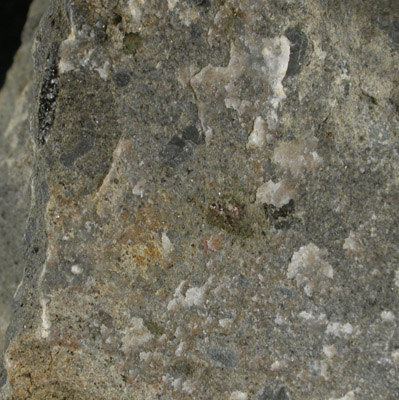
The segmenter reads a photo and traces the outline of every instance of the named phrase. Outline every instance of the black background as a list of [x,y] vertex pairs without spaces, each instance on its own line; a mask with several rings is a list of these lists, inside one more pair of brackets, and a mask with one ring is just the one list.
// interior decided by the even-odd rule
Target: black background
[[0,88],[3,84],[5,79],[5,75],[12,63],[13,57],[20,44],[20,38],[27,15],[31,0],[0,0]]

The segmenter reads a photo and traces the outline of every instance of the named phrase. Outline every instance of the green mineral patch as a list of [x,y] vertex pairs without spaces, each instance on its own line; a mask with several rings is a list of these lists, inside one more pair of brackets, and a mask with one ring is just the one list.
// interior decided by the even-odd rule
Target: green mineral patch
[[256,205],[251,203],[249,199],[242,193],[233,193],[235,194],[226,193],[219,196],[212,201],[206,204],[206,220],[208,224],[219,228],[229,233],[245,238],[253,236],[258,230],[257,228],[259,224],[263,225],[266,221],[262,216],[260,221],[256,211]]
[[144,321],[144,323],[148,330],[154,335],[161,335],[165,332],[164,331],[163,327],[159,325],[152,320],[150,319],[148,319]]
[[141,37],[138,33],[130,33],[125,36],[125,37],[123,41],[123,51],[125,54],[132,55],[136,54],[137,50],[142,46],[143,39]]

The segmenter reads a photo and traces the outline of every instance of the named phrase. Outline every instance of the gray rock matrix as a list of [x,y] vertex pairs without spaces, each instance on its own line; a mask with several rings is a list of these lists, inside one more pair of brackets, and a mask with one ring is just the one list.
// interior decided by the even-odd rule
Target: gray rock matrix
[[20,47],[0,95],[0,345],[4,348],[0,378],[0,399],[108,399],[346,400],[399,399],[399,207],[399,3],[395,0],[35,0],[32,4]]

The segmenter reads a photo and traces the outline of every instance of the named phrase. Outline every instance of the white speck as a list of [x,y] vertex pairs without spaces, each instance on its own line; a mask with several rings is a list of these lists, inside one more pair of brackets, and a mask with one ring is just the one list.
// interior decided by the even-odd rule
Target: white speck
[[349,235],[345,240],[343,245],[343,249],[348,250],[348,252],[358,253],[361,251],[362,247],[359,239],[355,232],[351,231]]
[[183,383],[182,390],[185,392],[189,394],[191,394],[195,391],[195,387],[194,386],[190,380],[187,380]]
[[395,276],[394,281],[395,287],[396,285],[399,289],[399,269],[395,271]]
[[213,136],[213,132],[212,128],[208,127],[207,128],[205,132],[205,140],[206,146],[209,146],[211,142]]
[[140,22],[142,15],[142,7],[145,2],[145,0],[129,0],[128,6],[134,22]]
[[61,74],[71,71],[75,69],[75,67],[71,61],[61,59],[59,62],[59,67],[58,65],[59,71],[60,75]]
[[333,322],[335,323],[329,323],[327,326],[326,333],[329,334],[339,337],[350,335],[354,333],[354,329],[352,325],[349,323],[342,324],[338,322]]
[[105,336],[109,331],[109,328],[103,324],[101,324],[100,330],[101,334]]
[[273,371],[277,371],[282,369],[286,367],[287,365],[286,361],[281,361],[277,360],[273,362],[270,368]]
[[395,363],[399,363],[399,349],[394,351],[391,354],[391,356],[393,360]]
[[184,297],[182,293],[183,288],[186,284],[186,283],[185,279],[184,281],[181,281],[177,288],[176,287],[175,292],[173,296],[174,298],[170,301],[169,302],[167,307],[168,311],[174,311],[178,306],[180,304],[184,301]]
[[321,313],[318,317],[317,321],[318,320],[320,322],[324,322],[328,319],[327,318],[325,313]]
[[288,267],[287,275],[288,279],[296,279],[297,285],[298,287],[303,286],[306,294],[310,297],[319,281],[326,278],[331,279],[333,278],[333,267],[322,258],[326,255],[326,251],[320,249],[312,243],[309,244],[301,247],[298,251],[293,254],[292,259]]
[[248,398],[248,394],[244,392],[236,391],[230,394],[229,400],[247,400]]
[[198,306],[202,305],[205,299],[205,296],[208,288],[212,282],[213,278],[212,275],[203,286],[199,287],[192,287],[186,291],[185,295],[182,294],[182,290],[186,283],[186,281],[182,281],[176,289],[172,300],[169,302],[167,307],[168,311],[174,311],[180,305],[185,307]]
[[[59,73],[62,74],[73,70],[76,68],[73,62],[71,55],[74,51],[78,42],[75,35],[74,28],[73,28],[69,35],[67,39],[66,39],[61,43],[59,51],[60,55],[59,66],[58,64]],[[73,27],[73,23],[72,26]]]
[[178,0],[168,0],[168,8],[171,10],[173,10],[176,5],[178,2]]
[[[233,96],[234,97],[229,97],[224,100],[226,108],[231,108],[237,111],[238,115],[241,116],[248,110],[250,110],[252,103],[247,100],[242,100],[238,98]],[[234,90],[229,86],[231,85],[226,85],[225,89],[229,92],[229,91]]]
[[98,72],[100,76],[103,80],[107,80],[109,77],[109,73],[111,65],[109,61],[106,61],[102,67],[98,67],[93,69]]
[[181,389],[182,383],[182,378],[176,378],[175,380],[174,378],[171,384],[174,390],[177,391]]
[[45,298],[41,298],[43,299],[40,299],[40,304],[42,308],[42,325],[41,334],[42,338],[46,338],[48,337],[50,333],[51,323],[48,318],[47,309],[47,304],[48,304],[50,300]]
[[318,167],[322,164],[323,160],[317,153],[315,149],[317,145],[317,139],[313,137],[302,137],[302,138],[288,142],[281,142],[276,145],[272,158],[273,162],[280,165],[281,169],[288,170],[295,177],[303,176],[306,171],[310,171]]
[[189,65],[185,64],[182,68],[178,70],[177,75],[177,79],[180,84],[183,88],[187,88],[189,87],[191,78],[198,73],[200,69],[195,65]]
[[73,265],[71,268],[72,275],[73,274],[78,275],[82,273],[83,271],[83,269],[78,265]]
[[395,315],[390,311],[382,311],[381,314],[381,319],[387,321],[394,321],[395,319]]
[[188,289],[185,296],[185,304],[190,307],[194,305],[199,306],[203,303],[205,294],[207,288],[205,284],[204,286],[200,287],[196,287]]
[[310,153],[313,158],[313,162],[315,165],[319,165],[321,164],[323,160],[322,157],[320,157],[316,151],[313,151]]
[[91,58],[94,52],[94,49],[92,49],[88,50],[87,47],[84,51],[84,56],[80,59],[79,64],[84,67],[92,67],[93,62]]
[[264,145],[266,141],[267,125],[263,118],[259,116],[255,118],[255,120],[252,132],[248,138],[247,147],[248,149],[255,148],[262,148]]
[[274,322],[278,325],[282,325],[286,323],[285,319],[280,315],[277,315],[275,318]]
[[[230,49],[230,59],[227,67],[215,67],[210,64],[191,78],[191,86],[197,94],[197,99],[212,96],[225,103],[226,108],[232,108],[237,111],[240,122],[242,116],[247,113],[251,113],[254,117],[262,115],[267,122],[268,128],[272,130],[276,129],[278,120],[277,111],[282,100],[286,98],[283,87],[282,82],[287,70],[290,51],[289,41],[285,36],[264,40],[255,44],[241,45],[232,42]],[[244,74],[257,76],[268,83],[270,92],[259,95],[258,99],[254,102],[238,97],[237,85]],[[197,100],[198,113],[203,127],[210,125],[215,112],[206,101]],[[261,145],[266,139],[266,133],[261,119],[259,119],[248,143],[249,147]],[[214,20],[217,21],[221,14],[218,13]]]
[[180,343],[175,352],[175,355],[178,357],[182,356],[187,347],[186,343],[184,342],[180,342]]
[[316,41],[313,42],[314,46],[314,53],[315,57],[319,59],[320,61],[324,61],[327,56],[327,52],[323,51],[320,46],[320,43]]
[[337,398],[331,398],[328,400],[355,400],[355,395],[354,391],[349,391],[351,392],[347,392],[343,397]]
[[223,318],[225,319],[220,319],[219,321],[219,325],[223,328],[229,328],[231,325],[233,321],[232,319],[228,318]]
[[284,205],[289,203],[290,200],[294,197],[295,193],[295,189],[289,187],[282,181],[275,183],[271,180],[258,187],[256,194],[256,201],[260,203],[272,204],[276,207],[280,208]]
[[[47,338],[50,332],[51,324],[48,317],[47,306],[50,300],[44,297],[40,298],[40,304],[42,308],[42,320],[41,329],[40,333],[42,338]],[[38,287],[41,291],[42,284],[47,270],[47,261],[50,260],[53,255],[53,252],[55,252],[54,246],[50,243],[47,249],[46,262],[44,263],[38,279]]]
[[[44,263],[41,271],[39,277],[38,282],[38,286],[41,287],[43,280],[47,270],[47,265],[48,264]],[[47,260],[50,259],[51,256],[50,255],[51,251],[49,246],[48,248],[47,253]]]
[[164,253],[165,256],[167,256],[173,251],[174,247],[172,243],[165,232],[162,232],[162,246]]
[[276,109],[282,100],[286,98],[283,87],[282,82],[286,74],[288,66],[290,54],[290,42],[285,36],[282,36],[271,39],[266,39],[262,53],[268,69],[267,71],[272,89],[274,93],[274,96],[271,101],[272,106]]
[[139,355],[140,361],[147,361],[150,357],[152,353],[150,352],[140,352]]
[[146,185],[146,180],[144,179],[140,179],[133,188],[132,192],[133,192],[134,195],[137,195],[141,197],[141,198],[143,197]]
[[310,320],[315,318],[313,314],[311,313],[305,312],[307,311],[303,311],[299,313],[299,316],[304,319],[306,320]]
[[145,326],[142,318],[132,318],[129,324],[123,331],[122,345],[121,347],[122,351],[126,354],[144,344],[154,338],[153,336],[148,330]]
[[15,299],[17,297],[19,290],[21,287],[23,283],[23,279],[24,281],[23,277],[17,287],[13,297]]
[[85,224],[85,229],[90,233],[94,225],[93,222],[89,221],[86,221]]
[[185,333],[184,332],[181,326],[178,326],[175,331],[174,336],[177,338],[183,337],[181,336]]
[[324,345],[323,347],[323,351],[326,356],[331,359],[332,358],[338,353],[333,345]]
[[322,360],[321,360],[319,364],[320,375],[326,380],[328,380],[328,365],[326,361]]

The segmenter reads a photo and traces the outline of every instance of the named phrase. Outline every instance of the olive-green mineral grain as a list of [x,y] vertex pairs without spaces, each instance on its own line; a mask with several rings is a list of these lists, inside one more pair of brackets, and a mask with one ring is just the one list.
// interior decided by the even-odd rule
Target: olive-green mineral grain
[[1,271],[0,344],[5,343],[0,385],[0,399],[163,400],[194,399],[215,400],[394,400],[399,398],[399,207],[399,69],[399,7],[397,1],[257,0],[35,0],[23,36],[23,44],[0,97],[0,230]]

